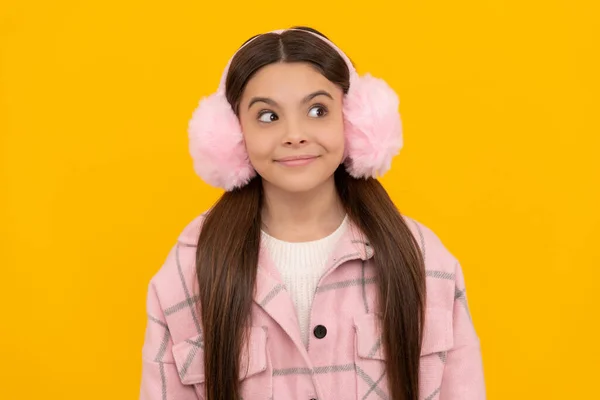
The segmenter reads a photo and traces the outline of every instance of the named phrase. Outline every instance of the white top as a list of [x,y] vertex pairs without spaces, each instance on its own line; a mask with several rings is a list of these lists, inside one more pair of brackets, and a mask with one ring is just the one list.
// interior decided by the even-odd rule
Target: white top
[[277,239],[262,231],[262,240],[269,252],[270,256],[278,270],[295,307],[302,339],[305,346],[307,346],[309,334],[310,312],[315,291],[321,277],[325,271],[326,264],[339,239],[347,228],[349,218],[346,216],[339,227],[331,234],[321,239],[305,242],[288,242]]

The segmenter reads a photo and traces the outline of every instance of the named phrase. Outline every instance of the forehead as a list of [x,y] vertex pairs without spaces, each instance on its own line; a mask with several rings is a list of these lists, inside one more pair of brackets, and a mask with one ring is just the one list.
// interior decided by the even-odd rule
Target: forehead
[[242,103],[255,96],[270,97],[277,101],[294,101],[302,98],[308,94],[320,90],[327,90],[334,98],[342,96],[342,89],[337,85],[330,81],[309,63],[296,62],[290,63],[285,63],[281,62],[267,65],[256,72],[246,85],[242,98]]

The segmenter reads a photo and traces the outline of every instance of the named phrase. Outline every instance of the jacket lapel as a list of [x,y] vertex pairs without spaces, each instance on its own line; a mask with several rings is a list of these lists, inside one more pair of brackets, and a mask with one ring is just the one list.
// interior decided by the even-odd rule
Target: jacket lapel
[[259,258],[256,282],[256,289],[254,300],[270,317],[278,323],[299,349],[304,349],[295,307],[282,281],[280,273],[271,258],[266,247],[261,244],[259,254]]
[[[301,338],[295,307],[283,283],[277,267],[272,260],[266,247],[261,244],[260,248],[254,300],[269,316],[279,324],[303,355],[306,361],[310,363],[307,353]],[[326,277],[341,265],[348,261],[358,259],[367,260],[373,256],[373,250],[361,231],[350,221],[348,228],[339,240],[326,265],[324,273],[320,280],[319,287]]]
[[373,257],[374,253],[369,241],[359,228],[351,221],[349,221],[348,228],[339,240],[326,265],[326,269],[320,281],[319,285],[334,271],[341,265],[348,261],[359,259],[365,261]]

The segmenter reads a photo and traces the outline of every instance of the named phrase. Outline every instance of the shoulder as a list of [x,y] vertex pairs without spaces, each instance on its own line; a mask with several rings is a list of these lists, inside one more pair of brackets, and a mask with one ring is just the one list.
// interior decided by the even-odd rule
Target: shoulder
[[427,226],[413,218],[403,215],[403,218],[417,241],[422,252],[425,260],[426,269],[432,268],[435,269],[446,269],[449,264],[454,265],[457,261],[456,257],[451,253],[442,240],[434,231]]
[[195,252],[199,235],[206,215],[206,211],[196,217],[183,228],[166,257],[160,269],[155,273],[151,279],[151,283],[158,285],[168,285],[180,278],[181,272],[189,273],[190,266],[193,266],[195,258]]
[[208,211],[206,211],[196,217],[190,222],[184,228],[177,239],[180,244],[187,246],[196,246],[197,242],[203,223]]
[[428,306],[436,306],[449,307],[453,304],[457,277],[461,277],[460,267],[460,263],[447,247],[439,236],[432,229],[420,222],[410,217],[402,215],[404,219],[420,247],[424,259],[426,276],[427,298]]
[[[197,241],[206,213],[203,213],[195,218],[184,227],[160,267],[149,280],[149,295],[154,298],[153,304],[161,310],[153,310],[154,313],[160,313],[164,316],[169,327],[188,325],[179,323],[178,319],[190,315],[188,308],[198,302],[196,271],[195,265]],[[177,332],[171,332],[175,336]],[[182,332],[185,336],[188,333]],[[188,312],[180,312],[186,310]]]

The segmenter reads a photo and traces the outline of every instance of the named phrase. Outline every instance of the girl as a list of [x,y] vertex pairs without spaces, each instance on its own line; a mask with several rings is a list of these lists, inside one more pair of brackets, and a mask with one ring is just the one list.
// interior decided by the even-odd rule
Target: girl
[[359,76],[347,56],[324,36],[311,28],[298,27],[254,36],[230,59],[217,92],[201,101],[189,124],[190,144],[196,172],[208,183],[226,190],[214,206],[185,228],[163,265],[150,282],[147,301],[148,322],[143,350],[141,400],[297,400],[391,399],[396,400],[478,400],[486,398],[479,344],[468,310],[461,266],[430,229],[400,214],[376,178],[386,172],[403,144],[397,96],[384,82],[369,75]]

